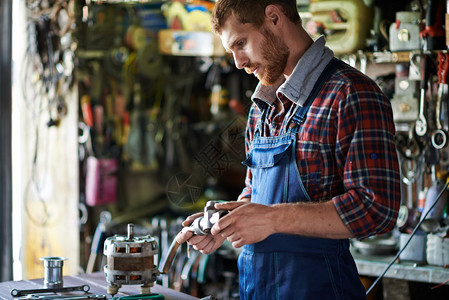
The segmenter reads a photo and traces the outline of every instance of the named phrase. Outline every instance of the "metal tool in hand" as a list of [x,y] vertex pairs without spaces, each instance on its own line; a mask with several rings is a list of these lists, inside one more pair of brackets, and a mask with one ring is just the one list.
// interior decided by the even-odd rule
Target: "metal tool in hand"
[[418,118],[415,124],[415,131],[418,136],[424,136],[427,132],[427,121],[425,116],[426,98],[427,87],[428,87],[430,58],[424,53],[421,58],[421,85],[419,113]]
[[197,235],[206,235],[210,234],[210,231],[214,224],[217,223],[220,218],[229,212],[225,210],[217,210],[214,205],[220,201],[208,201],[204,208],[204,215],[194,220],[194,221],[190,227],[193,233]]
[[[217,223],[219,219],[229,212],[225,210],[219,210],[215,208],[215,204],[221,201],[212,201],[207,202],[204,208],[204,212],[203,216],[196,218],[192,224],[186,229],[192,231],[194,235],[209,235],[212,227]],[[174,259],[176,255],[177,249],[179,248],[180,244],[174,239],[165,257],[161,260],[160,267],[160,273],[167,274]]]
[[431,138],[432,146],[437,149],[443,149],[447,143],[447,133],[443,129],[441,121],[441,117],[442,107],[443,101],[447,101],[448,95],[448,81],[449,59],[449,54],[445,53],[439,52],[438,61],[439,59],[438,72],[438,93],[437,98],[435,118],[436,123],[436,130],[432,133]]
[[10,294],[14,297],[23,296],[32,294],[53,293],[65,292],[82,291],[87,293],[90,289],[90,285],[80,285],[82,286],[62,287],[51,288],[31,289],[24,290],[12,289]]

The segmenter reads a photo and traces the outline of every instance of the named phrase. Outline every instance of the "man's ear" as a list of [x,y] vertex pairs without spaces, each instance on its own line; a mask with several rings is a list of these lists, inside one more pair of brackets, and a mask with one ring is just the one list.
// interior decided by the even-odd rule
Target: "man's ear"
[[279,26],[283,16],[284,16],[281,12],[278,6],[274,5],[270,4],[272,5],[268,5],[265,9],[265,16],[270,25]]

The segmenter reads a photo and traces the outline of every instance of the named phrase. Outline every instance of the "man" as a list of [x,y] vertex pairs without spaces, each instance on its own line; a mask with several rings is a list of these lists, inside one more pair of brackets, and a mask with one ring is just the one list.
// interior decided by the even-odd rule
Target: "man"
[[[247,171],[246,186],[237,201],[217,204],[216,208],[231,211],[213,227],[210,236],[193,236],[189,230],[182,230],[176,238],[179,243],[186,241],[202,253],[212,253],[227,239],[235,248],[243,247],[238,260],[241,299],[362,299],[366,298],[354,261],[349,251],[349,238],[364,238],[389,231],[395,226],[400,200],[400,177],[394,141],[395,130],[389,101],[370,78],[333,57],[333,52],[325,46],[324,36],[314,42],[302,27],[295,0],[218,0],[212,15],[212,30],[219,35],[226,50],[232,53],[236,67],[256,76],[260,81],[254,93],[246,131]],[[183,226],[188,226],[199,214],[186,218]]]

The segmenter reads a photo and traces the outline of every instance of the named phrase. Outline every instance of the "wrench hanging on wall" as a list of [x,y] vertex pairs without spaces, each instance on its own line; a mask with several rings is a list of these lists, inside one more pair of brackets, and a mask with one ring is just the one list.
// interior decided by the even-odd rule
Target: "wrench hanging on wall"
[[[449,143],[447,143],[447,135],[449,131],[449,83],[448,79],[449,69],[449,53],[445,53],[441,52],[439,55],[439,64],[438,68],[439,86],[439,97],[440,95],[440,87],[442,91],[441,98],[436,101],[441,101],[437,105],[437,111],[436,115],[437,121],[437,130],[440,125],[442,131],[445,135],[446,139],[446,142],[439,151],[440,151],[440,159],[439,163],[442,168],[446,170],[449,165]],[[435,139],[438,143],[437,136],[431,140],[433,144]]]
[[441,108],[446,107],[443,103],[447,103],[449,90],[448,81],[449,59],[449,54],[445,53],[439,52],[438,59],[439,62],[438,67],[438,92],[435,117],[436,129],[432,134],[431,137],[432,146],[437,149],[441,149],[445,147],[447,143],[447,132],[443,128],[441,120],[447,118],[447,112]]
[[428,54],[423,54],[421,58],[421,85],[419,109],[419,113],[418,118],[415,123],[415,131],[418,136],[422,136],[426,135],[427,131],[427,122],[425,114],[427,105],[426,104],[426,95],[428,87],[429,82],[430,62],[430,58]]

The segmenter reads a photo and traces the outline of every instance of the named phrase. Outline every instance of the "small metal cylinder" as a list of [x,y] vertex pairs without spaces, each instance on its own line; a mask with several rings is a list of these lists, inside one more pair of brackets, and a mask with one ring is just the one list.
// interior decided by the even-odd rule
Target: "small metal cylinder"
[[62,269],[63,265],[63,261],[68,258],[62,257],[42,257],[41,260],[44,261],[44,288],[58,288],[63,287],[63,273]]

